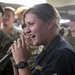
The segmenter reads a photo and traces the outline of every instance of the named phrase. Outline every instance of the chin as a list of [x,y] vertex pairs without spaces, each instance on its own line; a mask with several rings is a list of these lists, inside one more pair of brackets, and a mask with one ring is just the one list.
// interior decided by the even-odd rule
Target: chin
[[34,41],[33,45],[35,46],[39,46],[39,43],[35,43]]
[[37,46],[37,44],[33,44],[33,46]]

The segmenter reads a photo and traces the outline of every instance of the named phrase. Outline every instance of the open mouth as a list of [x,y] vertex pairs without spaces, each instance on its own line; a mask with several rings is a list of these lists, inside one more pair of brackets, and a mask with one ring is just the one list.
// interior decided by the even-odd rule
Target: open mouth
[[31,38],[35,38],[35,35],[31,34],[30,37]]

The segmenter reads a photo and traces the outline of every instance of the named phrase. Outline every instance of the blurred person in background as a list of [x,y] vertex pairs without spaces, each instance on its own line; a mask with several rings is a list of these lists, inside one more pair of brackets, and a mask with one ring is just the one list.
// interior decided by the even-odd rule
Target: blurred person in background
[[[0,5],[0,59],[1,59],[3,55],[2,54],[1,50],[3,46],[2,45],[2,37],[3,39],[2,35],[3,31],[2,30],[2,25],[4,13],[3,9]],[[2,75],[3,71],[3,69],[4,69],[2,65],[0,65],[0,75]]]
[[69,28],[71,33],[72,37],[75,37],[75,19],[71,19]]
[[75,18],[73,18],[70,20],[69,27],[67,34],[64,35],[64,37],[71,45],[74,49],[75,51]]
[[13,23],[14,23],[15,17],[15,9],[11,7],[8,6],[4,8],[5,13],[4,14],[3,27],[5,32],[10,35],[13,39],[14,40],[15,40],[19,37],[22,32],[22,30],[20,30],[20,29],[15,27]]
[[[13,25],[15,17],[15,9],[9,6],[6,6],[4,9],[4,14],[3,21],[2,30],[1,37],[2,35],[2,40],[0,40],[1,42],[2,47],[1,45],[2,49],[1,47],[1,57],[2,57],[6,54],[7,54],[8,49],[13,42],[15,40],[20,37],[20,36],[23,32],[23,31],[17,28]],[[0,66],[1,67],[0,70],[2,68],[3,69],[2,74],[3,75],[11,75],[9,74],[13,75],[12,63],[11,63],[10,59],[1,64],[3,66]],[[1,75],[1,74],[0,73],[0,75]]]
[[23,14],[28,8],[29,7],[22,6],[18,8],[17,8],[15,12],[17,18],[15,24],[15,26],[19,27],[18,28],[22,29],[22,24],[24,23],[23,18]]
[[[11,44],[13,43],[12,39],[9,37],[9,35],[8,35],[3,31],[2,26],[3,24],[2,23],[3,23],[3,16],[4,16],[4,11],[0,5],[0,61],[7,52],[7,51]],[[5,68],[7,64],[7,61],[5,63],[0,63],[0,75],[4,75],[3,73],[4,73]],[[10,73],[10,70],[8,71]],[[6,75],[8,74],[6,73]],[[10,64],[10,63],[9,64]],[[11,66],[12,67],[12,66]],[[12,69],[12,68],[11,69]],[[12,72],[13,73],[13,72]]]

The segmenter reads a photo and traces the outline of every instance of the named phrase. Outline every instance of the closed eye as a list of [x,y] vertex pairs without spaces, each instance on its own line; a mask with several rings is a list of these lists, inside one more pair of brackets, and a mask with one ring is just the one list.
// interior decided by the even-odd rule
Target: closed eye
[[30,25],[34,25],[36,23],[29,23],[31,22],[27,23]]

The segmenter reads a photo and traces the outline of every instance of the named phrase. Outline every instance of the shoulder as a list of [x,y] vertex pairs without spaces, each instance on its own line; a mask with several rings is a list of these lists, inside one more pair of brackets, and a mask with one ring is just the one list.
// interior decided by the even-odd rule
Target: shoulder
[[23,30],[20,29],[14,26],[13,28],[13,32],[18,33],[23,33]]
[[[49,60],[52,59],[54,59],[54,61],[62,63],[63,61],[63,63],[67,62],[72,61],[70,62],[75,62],[75,52],[73,50],[65,48],[66,49],[61,49],[57,50],[54,52]],[[65,61],[66,62],[64,62],[64,61]]]
[[[61,72],[64,72],[64,75],[66,75],[65,72],[67,73],[67,75],[68,75],[70,69],[70,72],[73,72],[73,69],[75,69],[75,54],[72,53],[70,53],[70,50],[66,50],[65,48],[64,50],[59,50],[55,52],[51,57],[51,58],[50,57],[48,57],[49,59],[46,61],[46,66],[45,67],[47,67],[45,69],[48,68],[48,71],[49,69],[53,71],[54,71],[60,75],[61,74]],[[65,71],[67,69],[67,71]],[[59,73],[60,73],[60,74]]]
[[10,32],[9,34],[14,40],[18,38],[19,36],[20,38],[20,36],[23,32],[24,31],[20,30],[13,26],[13,27]]

